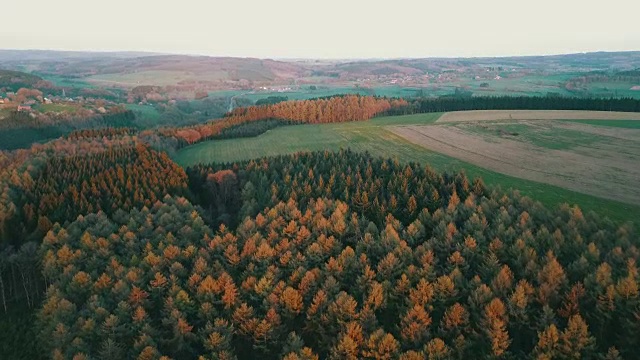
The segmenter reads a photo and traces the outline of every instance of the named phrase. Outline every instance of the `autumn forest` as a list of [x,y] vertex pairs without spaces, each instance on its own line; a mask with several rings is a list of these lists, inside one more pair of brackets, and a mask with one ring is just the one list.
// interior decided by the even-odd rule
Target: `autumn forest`
[[368,120],[381,115],[473,109],[544,108],[638,111],[638,100],[585,101],[556,98],[510,98],[416,100],[348,95],[236,108],[222,118],[196,125],[141,130],[128,126],[79,129],[44,144],[34,144],[28,149],[0,152],[0,315],[11,316],[14,328],[0,328],[0,352],[8,359],[307,359],[636,359],[640,331],[639,234],[632,223],[621,223],[569,204],[551,208],[513,189],[504,189],[462,172],[441,172],[424,163],[406,162],[345,149],[296,153],[231,163],[213,162],[182,168],[167,153],[198,142],[257,136],[277,127]]

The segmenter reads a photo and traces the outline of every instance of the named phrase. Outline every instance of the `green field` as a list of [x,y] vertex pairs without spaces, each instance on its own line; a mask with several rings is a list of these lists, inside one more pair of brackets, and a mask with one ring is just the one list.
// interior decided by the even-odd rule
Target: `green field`
[[46,80],[50,81],[56,86],[63,87],[86,88],[95,88],[96,86],[92,84],[88,83],[81,78],[74,78],[48,74],[41,76]]
[[[493,136],[501,136],[506,133],[512,137],[516,137],[520,141],[524,141],[537,146],[547,149],[561,150],[587,146],[596,143],[606,141],[607,137],[594,134],[586,134],[583,132],[574,130],[542,125],[529,123],[495,124],[488,123],[479,125],[476,124],[463,126],[475,133]],[[640,121],[631,120],[630,122],[640,123]],[[600,120],[605,122],[610,120]]]
[[79,106],[75,105],[61,104],[40,104],[35,107],[35,109],[41,112],[62,112],[73,113],[77,111],[79,107]]
[[157,120],[160,116],[160,114],[154,106],[150,105],[129,104],[125,104],[126,108],[135,112],[138,113],[145,118],[147,118],[153,120]]
[[640,129],[640,121],[636,120],[570,120],[573,122],[597,126],[614,127],[632,129]]
[[[249,91],[237,90],[215,91],[209,92],[209,97],[232,97],[248,99],[254,102],[272,96],[285,96],[290,100],[301,100],[347,94],[355,94],[375,96],[400,97],[411,97],[415,96],[419,88],[413,87],[388,86],[371,88],[360,88],[352,86],[318,86],[315,90],[311,90],[309,84],[298,88],[285,91]],[[452,90],[447,93],[454,92]]]
[[587,91],[594,96],[601,97],[629,97],[636,98],[640,97],[640,91],[630,89],[634,86],[640,85],[639,83],[632,82],[614,81],[607,82],[594,82],[587,84]]
[[200,163],[231,162],[267,156],[293,153],[303,151],[351,149],[359,151],[367,151],[375,156],[395,158],[403,162],[413,161],[429,165],[440,171],[457,171],[462,169],[471,177],[482,177],[487,184],[498,185],[504,189],[512,188],[549,206],[557,206],[563,203],[576,204],[586,211],[594,211],[618,221],[636,220],[640,215],[640,207],[600,198],[564,189],[559,187],[500,174],[429,150],[409,142],[403,138],[388,131],[384,127],[390,125],[431,124],[439,118],[440,114],[419,114],[413,115],[379,118],[364,122],[333,124],[289,126],[275,129],[255,138],[248,138],[206,141],[180,150],[174,158],[183,167]]

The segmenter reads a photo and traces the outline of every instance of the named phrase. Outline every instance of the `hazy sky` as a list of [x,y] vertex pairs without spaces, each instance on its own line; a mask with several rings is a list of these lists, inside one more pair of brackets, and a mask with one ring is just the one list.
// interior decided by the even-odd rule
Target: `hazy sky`
[[126,50],[200,54],[219,56],[342,58],[523,55],[568,53],[590,51],[640,50],[640,0],[463,0],[454,1],[400,0],[387,1],[369,0],[200,0],[161,1],[139,0],[32,0],[27,2],[9,1],[1,5],[0,49]]

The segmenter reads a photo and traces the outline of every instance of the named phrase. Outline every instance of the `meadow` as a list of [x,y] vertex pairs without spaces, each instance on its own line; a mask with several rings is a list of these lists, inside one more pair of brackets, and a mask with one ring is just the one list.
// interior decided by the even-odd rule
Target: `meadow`
[[590,195],[583,192],[573,191],[563,187],[508,175],[447,155],[426,148],[390,131],[394,126],[433,125],[440,118],[441,114],[418,114],[412,115],[377,118],[363,122],[314,125],[299,125],[283,127],[271,130],[257,137],[251,138],[207,141],[181,149],[174,158],[180,165],[188,166],[200,163],[225,162],[232,162],[273,155],[288,154],[302,151],[350,149],[363,152],[368,152],[375,156],[390,157],[402,162],[416,162],[427,164],[440,171],[457,171],[463,169],[470,177],[482,177],[485,183],[499,186],[505,189],[512,188],[545,204],[552,207],[563,203],[576,204],[586,211],[594,211],[618,221],[636,220],[640,215],[640,206]]
[[577,123],[580,123],[597,126],[614,127],[634,129],[640,129],[640,121],[628,120],[573,120]]

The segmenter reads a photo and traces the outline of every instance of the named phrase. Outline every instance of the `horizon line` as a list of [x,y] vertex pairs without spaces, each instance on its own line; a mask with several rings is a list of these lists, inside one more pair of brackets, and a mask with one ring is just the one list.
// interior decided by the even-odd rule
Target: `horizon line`
[[198,57],[221,58],[252,59],[290,61],[313,60],[338,61],[346,61],[371,60],[375,61],[388,60],[409,60],[432,59],[496,59],[544,57],[552,57],[578,55],[597,54],[634,53],[640,53],[640,50],[600,50],[576,52],[535,54],[515,55],[488,55],[466,56],[410,56],[388,57],[294,57],[266,57],[252,56],[230,55],[214,55],[198,53],[164,52],[145,50],[97,50],[93,49],[83,50],[54,49],[34,48],[25,49],[9,48],[0,48],[0,52],[46,52],[104,54],[137,54],[153,56],[189,56]]

